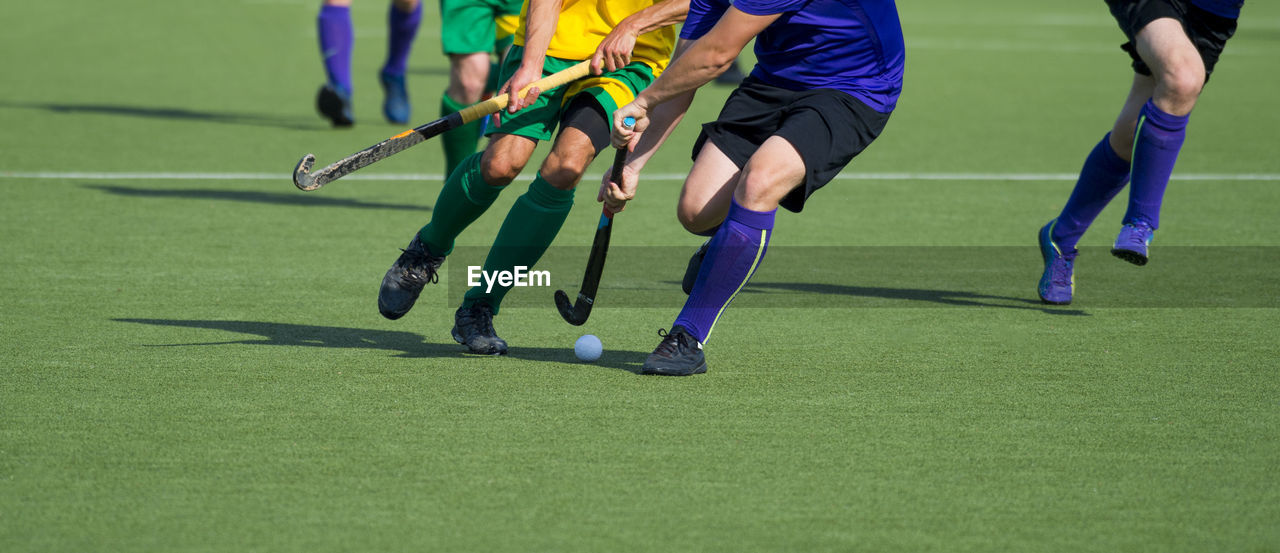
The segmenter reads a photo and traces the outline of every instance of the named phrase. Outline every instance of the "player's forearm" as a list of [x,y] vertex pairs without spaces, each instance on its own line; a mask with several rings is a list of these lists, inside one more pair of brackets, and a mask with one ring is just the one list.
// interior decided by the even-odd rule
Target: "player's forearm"
[[676,97],[701,87],[728,69],[741,51],[741,44],[735,49],[732,44],[717,43],[703,39],[695,41],[689,49],[674,60],[659,78],[637,96],[636,102],[641,104],[647,109],[651,109]]
[[652,110],[650,117],[651,122],[646,132],[642,134],[634,151],[628,156],[627,166],[639,174],[648,161],[671,134],[683,118],[694,97],[696,91],[689,91],[659,105]]
[[562,0],[529,0],[529,7],[526,14],[526,28],[522,61],[523,65],[541,67],[545,59],[546,53],[554,34],[560,10],[562,6]]
[[640,35],[684,21],[689,11],[690,0],[664,0],[664,1],[644,9],[623,19],[618,26],[630,28],[635,35]]
[[[676,96],[654,107],[650,114],[650,123],[646,131],[641,136],[634,150],[628,157],[627,166],[638,174],[683,119],[696,94],[696,89]],[[684,54],[692,43],[681,38],[677,44],[673,55],[676,60]]]

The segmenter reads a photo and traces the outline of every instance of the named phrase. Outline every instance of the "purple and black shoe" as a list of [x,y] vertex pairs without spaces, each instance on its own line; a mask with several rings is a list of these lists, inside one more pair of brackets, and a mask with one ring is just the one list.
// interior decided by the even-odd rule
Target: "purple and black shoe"
[[1139,220],[1138,222],[1125,224],[1122,228],[1111,251],[1114,256],[1139,266],[1145,265],[1148,261],[1148,248],[1153,236],[1154,229]]
[[1052,232],[1058,220],[1054,219],[1044,226],[1040,231],[1038,236],[1040,249],[1045,263],[1044,271],[1039,282],[1038,292],[1041,299],[1045,304],[1066,305],[1071,303],[1074,289],[1073,267],[1075,251],[1064,254],[1058,246],[1052,239]]

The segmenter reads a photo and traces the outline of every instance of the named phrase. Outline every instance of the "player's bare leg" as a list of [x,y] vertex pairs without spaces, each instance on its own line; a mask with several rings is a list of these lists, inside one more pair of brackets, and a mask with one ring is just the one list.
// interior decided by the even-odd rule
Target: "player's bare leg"
[[1204,86],[1206,77],[1205,66],[1200,54],[1178,21],[1166,18],[1153,21],[1138,33],[1135,45],[1139,54],[1150,67],[1155,84],[1152,99],[1156,106],[1170,115],[1184,116],[1190,114]]
[[1133,138],[1130,196],[1121,231],[1112,250],[1113,255],[1137,265],[1144,265],[1148,259],[1148,246],[1159,223],[1159,216],[1164,194],[1185,136],[1187,122],[1206,80],[1204,61],[1178,20],[1163,18],[1151,22],[1136,35],[1135,46],[1138,53],[1150,68],[1154,83],[1151,99],[1140,108],[1136,120]]
[[750,159],[744,168],[734,193],[734,198],[740,206],[755,211],[775,211],[784,197],[803,183],[805,175],[805,163],[796,150],[786,139],[775,136],[767,139]]
[[397,319],[408,313],[426,284],[438,282],[437,271],[447,255],[452,251],[456,237],[488,208],[506,186],[518,175],[532,154],[537,143],[527,138],[510,135],[496,135],[483,154],[475,154],[468,158],[460,170],[450,177],[442,188],[433,210],[430,222],[416,233],[397,260],[385,274],[381,284],[378,299],[379,312],[389,319]]
[[735,180],[728,212],[711,240],[689,297],[669,332],[663,335],[663,340],[642,365],[642,373],[678,376],[697,374],[707,370],[702,347],[709,337],[716,323],[734,297],[745,285],[763,260],[773,227],[774,216],[781,200],[790,192],[805,183],[805,165],[799,153],[786,139],[775,136],[766,140],[755,152]]
[[714,143],[708,140],[700,150],[696,160],[682,188],[677,207],[677,218],[685,229],[692,233],[710,236],[724,219],[729,209],[740,170]]
[[690,293],[706,254],[710,238],[717,230],[728,212],[740,170],[721,150],[708,140],[700,150],[696,161],[682,188],[677,207],[677,218],[687,231],[709,238],[691,256],[682,280],[682,289],[686,295]]
[[1121,231],[1112,250],[1116,256],[1139,265],[1146,263],[1149,243],[1156,227],[1163,194],[1183,139],[1187,119],[1203,88],[1207,75],[1205,60],[1188,35],[1182,23],[1172,18],[1158,18],[1145,25],[1133,38],[1133,48],[1152,75],[1136,71],[1127,97],[1110,133],[1087,158],[1078,181],[1060,215],[1040,230],[1039,241],[1045,266],[1039,285],[1039,294],[1044,302],[1058,304],[1070,303],[1074,290],[1074,263],[1077,242],[1095,218],[1118,192],[1132,180],[1129,205]]
[[[516,267],[534,267],[554,239],[573,206],[574,190],[596,154],[589,136],[574,127],[563,128],[526,192],[518,198],[507,215],[484,262],[483,270],[488,272],[511,271]],[[474,287],[468,290],[455,316],[454,338],[474,353],[495,355],[507,352],[507,343],[497,335],[492,322],[511,286]],[[492,144],[485,152],[494,151],[493,161],[483,164],[490,170],[484,177],[491,182],[509,182],[515,175],[502,172],[510,164],[501,162],[503,154],[527,161],[528,156],[520,143],[503,139]],[[534,144],[531,140],[523,139],[529,144]]]
[[508,185],[518,176],[530,159],[537,144],[534,140],[521,136],[505,134],[497,134],[492,137],[489,144],[480,155],[480,163],[479,172],[487,186],[500,187]]
[[[449,82],[441,101],[441,117],[458,111],[481,100],[487,87],[490,70],[490,54],[485,52],[462,54],[449,54],[450,71]],[[477,121],[444,134],[441,142],[446,156],[445,176],[448,177],[466,158],[475,152],[479,138],[481,122]]]
[[449,82],[445,92],[447,96],[459,104],[468,105],[478,102],[483,94],[490,68],[490,57],[488,53],[481,52],[466,54],[449,54],[450,67]]
[[1109,137],[1109,144],[1116,155],[1121,159],[1127,162],[1131,161],[1137,122],[1143,105],[1152,99],[1155,88],[1155,81],[1152,77],[1135,73],[1128,95],[1114,124]]

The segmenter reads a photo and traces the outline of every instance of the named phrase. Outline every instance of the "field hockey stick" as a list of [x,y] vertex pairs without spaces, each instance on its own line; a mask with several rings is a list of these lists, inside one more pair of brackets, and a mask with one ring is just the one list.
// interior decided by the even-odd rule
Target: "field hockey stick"
[[[594,303],[604,266],[611,235],[614,212],[605,203],[596,231],[577,301],[571,304],[568,295],[562,290],[557,290],[554,295],[555,302],[559,312],[566,322],[576,326],[581,326],[587,321]],[[616,149],[610,175],[611,182],[621,184],[623,167],[627,156],[627,147]],[[623,121],[626,127],[631,128],[635,122],[633,118],[628,117]]]
[[[316,160],[313,154],[305,155],[296,166],[292,176],[296,187],[304,191],[316,190],[328,183],[407,149],[426,140],[507,108],[509,98],[508,94],[502,94],[421,126],[403,132],[365,149],[346,157],[315,172],[310,172]],[[530,89],[535,87],[544,92],[564,85],[587,75],[590,70],[590,59],[531,83],[520,91],[521,98]]]

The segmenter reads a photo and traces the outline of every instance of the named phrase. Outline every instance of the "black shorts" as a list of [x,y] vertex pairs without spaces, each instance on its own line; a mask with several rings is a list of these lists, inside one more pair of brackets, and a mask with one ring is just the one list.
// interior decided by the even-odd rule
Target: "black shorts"
[[1235,33],[1237,20],[1223,17],[1197,7],[1188,0],[1106,0],[1112,14],[1129,40],[1120,47],[1130,54],[1134,71],[1143,75],[1152,76],[1151,70],[1137,52],[1134,42],[1136,34],[1152,21],[1162,18],[1172,18],[1179,21],[1200,54],[1206,69],[1206,79],[1212,72],[1226,43]]
[[716,121],[702,125],[702,131],[693,148],[694,160],[708,139],[741,169],[770,135],[782,137],[795,147],[805,164],[806,174],[803,188],[796,188],[781,201],[781,206],[793,212],[800,212],[809,196],[830,181],[880,134],[889,119],[889,114],[878,112],[846,93],[831,89],[795,91],[767,85],[749,76],[731,93]]

